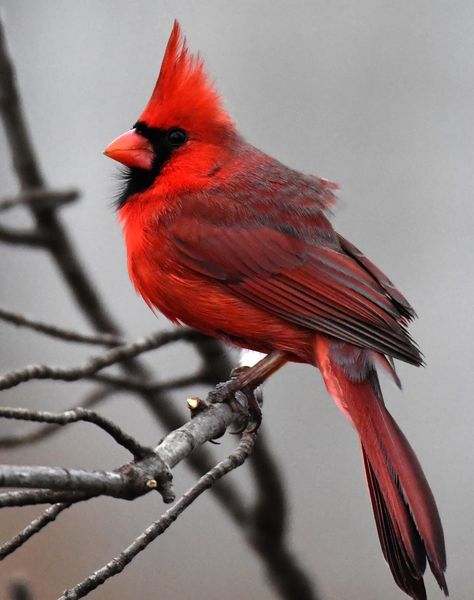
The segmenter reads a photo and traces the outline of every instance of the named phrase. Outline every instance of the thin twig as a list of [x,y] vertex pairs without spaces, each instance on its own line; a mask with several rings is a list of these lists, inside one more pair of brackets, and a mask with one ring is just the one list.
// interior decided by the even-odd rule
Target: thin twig
[[159,332],[124,345],[116,347],[101,354],[93,356],[80,365],[73,367],[54,367],[46,365],[31,365],[25,368],[11,371],[0,377],[0,390],[8,389],[25,382],[37,379],[48,379],[66,381],[75,381],[92,375],[104,368],[114,364],[137,356],[145,352],[159,348],[167,344],[181,340],[188,340],[194,338],[200,334],[192,330],[183,328],[167,332]]
[[202,369],[198,373],[175,378],[161,382],[143,382],[135,378],[130,378],[107,374],[95,374],[87,377],[87,379],[112,386],[118,389],[123,389],[136,392],[159,392],[175,390],[193,385],[206,383],[207,374]]
[[78,407],[61,412],[38,411],[25,408],[0,407],[0,418],[55,424],[62,426],[72,423],[81,422],[88,422],[94,424],[107,433],[114,439],[116,443],[128,450],[137,460],[145,457],[153,453],[153,449],[142,445],[136,440],[111,421],[94,411],[82,407]]
[[27,317],[27,316],[0,307],[0,319],[7,322],[20,327],[25,327],[52,337],[58,338],[63,340],[87,344],[113,347],[124,344],[124,340],[120,336],[109,334],[85,334]]
[[[24,114],[13,65],[8,54],[3,24],[0,20],[0,110],[11,154],[13,167],[23,192],[45,189],[45,181],[36,158]],[[32,203],[31,212],[39,231],[44,232],[52,242],[48,247],[52,257],[85,315],[98,330],[110,333],[117,333],[115,325],[109,315],[109,311],[103,306],[79,261],[54,207],[37,206]]]
[[53,190],[41,188],[36,190],[28,190],[15,196],[4,198],[0,200],[0,212],[4,212],[13,208],[24,206],[30,207],[35,206],[39,208],[56,208],[71,203],[79,197],[79,191],[75,189],[59,190]]
[[29,540],[34,535],[42,530],[50,523],[54,521],[59,514],[71,506],[73,504],[69,502],[70,503],[56,503],[49,507],[38,517],[32,521],[22,530],[7,542],[0,546],[0,560],[2,560],[15,551]]
[[59,600],[77,600],[83,597],[113,576],[119,573],[141,552],[160,535],[166,531],[182,512],[204,492],[225,475],[243,464],[252,451],[256,438],[256,433],[244,433],[237,449],[230,455],[210,470],[195,484],[169,509],[156,521],[152,524],[125,549],[118,555],[101,568],[97,570],[89,577],[72,588],[65,591]]
[[12,229],[0,223],[0,241],[10,244],[19,245],[35,248],[40,248],[45,247],[49,240],[49,238],[39,231],[31,230]]
[[[0,437],[0,448],[10,448],[30,443],[37,442],[59,431],[61,427],[60,425],[51,425],[47,424],[39,427],[29,432],[22,432],[14,433]],[[78,406],[84,408],[90,408],[106,399],[110,395],[116,392],[115,388],[100,387],[85,396]],[[79,407],[74,406],[67,410],[73,410]]]

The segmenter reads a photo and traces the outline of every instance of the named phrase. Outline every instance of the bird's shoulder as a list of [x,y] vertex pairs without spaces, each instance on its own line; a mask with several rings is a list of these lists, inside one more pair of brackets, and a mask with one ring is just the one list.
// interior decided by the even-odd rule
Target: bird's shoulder
[[165,224],[168,228],[187,220],[192,220],[195,227],[204,227],[208,225],[218,225],[223,228],[256,229],[268,227],[311,242],[317,242],[319,238],[336,240],[336,235],[330,223],[331,209],[335,205],[337,185],[329,180],[306,174],[290,168],[247,143],[239,146],[229,160],[222,164],[218,164],[206,182],[197,189],[182,191]]

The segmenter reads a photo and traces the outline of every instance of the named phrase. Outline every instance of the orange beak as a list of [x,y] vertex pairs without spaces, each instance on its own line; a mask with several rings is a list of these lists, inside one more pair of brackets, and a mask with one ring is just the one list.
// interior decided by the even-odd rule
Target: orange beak
[[152,144],[144,137],[132,129],[119,136],[108,145],[104,151],[105,155],[123,164],[128,167],[134,167],[148,170],[152,168],[155,153]]

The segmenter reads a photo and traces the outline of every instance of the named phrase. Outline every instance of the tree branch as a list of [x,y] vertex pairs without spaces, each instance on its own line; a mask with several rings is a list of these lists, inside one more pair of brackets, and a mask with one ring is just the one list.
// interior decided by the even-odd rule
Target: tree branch
[[[165,502],[173,501],[174,496],[171,486],[171,475],[169,470],[206,442],[223,435],[236,416],[228,404],[209,405],[210,406],[195,418],[166,436],[162,442],[154,449],[143,447],[121,431],[118,427],[91,411],[68,411],[62,414],[41,412],[34,416],[30,410],[5,408],[0,411],[0,415],[9,418],[43,421],[64,424],[81,420],[90,420],[104,429],[120,444],[135,450],[140,458],[113,471],[88,471],[80,469],[68,469],[61,467],[7,465],[0,465],[0,487],[21,488],[34,488],[34,492],[47,491],[41,494],[30,493],[31,503],[37,503],[42,500],[50,503],[50,492],[73,492],[74,496],[84,494],[88,496],[105,495],[130,500],[154,490],[161,492]],[[25,505],[29,495],[17,492],[9,492],[0,495],[0,506]],[[60,500],[57,496],[52,495],[54,503]]]
[[161,382],[142,382],[136,378],[130,378],[107,374],[95,374],[86,377],[87,379],[112,386],[117,389],[127,390],[139,393],[148,392],[154,393],[159,392],[175,390],[197,384],[205,384],[208,376],[207,370],[201,368],[196,374],[182,376]]
[[59,190],[60,191],[49,189],[40,188],[36,190],[32,189],[19,194],[13,197],[4,198],[0,200],[0,212],[4,212],[13,208],[20,207],[30,207],[35,206],[39,208],[57,208],[75,201],[79,196],[79,191],[75,189]]
[[2,560],[15,551],[30,539],[34,535],[42,530],[50,523],[54,521],[59,514],[70,507],[73,503],[56,503],[49,507],[38,517],[32,521],[14,537],[7,542],[0,546],[0,560]]
[[44,489],[60,492],[64,491],[78,493],[85,493],[89,495],[103,495],[126,499],[133,499],[150,491],[149,481],[156,481],[152,485],[156,487],[156,483],[162,476],[161,463],[158,471],[144,472],[133,464],[129,464],[120,470],[112,471],[91,471],[80,469],[72,469],[61,467],[10,465],[0,465],[0,487],[6,487]]
[[83,597],[113,576],[119,573],[143,550],[160,535],[165,532],[183,511],[206,490],[216,483],[222,477],[242,464],[251,453],[256,439],[256,432],[244,434],[237,449],[230,455],[210,470],[195,484],[169,509],[156,521],[152,524],[125,549],[117,556],[82,582],[70,589],[65,591],[59,600],[77,600]]
[[140,444],[131,436],[126,433],[114,423],[94,411],[79,407],[73,408],[63,412],[57,413],[46,411],[39,411],[22,408],[0,407],[0,418],[55,424],[61,426],[81,421],[91,423],[96,425],[111,436],[117,443],[129,451],[135,459],[140,459],[148,456],[153,453],[153,449]]
[[[2,22],[0,20],[0,109],[11,153],[13,166],[18,178],[22,191],[29,193],[45,189],[45,182],[34,153],[33,147],[24,116],[21,99],[17,87],[14,69],[8,54]],[[31,204],[31,211],[39,231],[46,233],[53,242],[49,249],[53,258],[69,286],[71,291],[84,313],[99,330],[116,333],[114,324],[99,299],[80,264],[58,218],[54,207],[38,206]]]
[[0,377],[0,390],[8,389],[25,382],[37,379],[48,379],[66,381],[76,381],[92,375],[104,368],[137,356],[145,352],[156,349],[173,342],[183,340],[188,341],[201,335],[193,330],[183,328],[167,332],[159,332],[132,342],[107,351],[102,354],[93,356],[80,365],[73,367],[54,367],[46,365],[33,365],[17,370],[11,371]]
[[84,500],[94,497],[86,493],[67,490],[65,491],[57,491],[46,489],[33,490],[27,489],[22,490],[0,493],[0,508],[30,506],[40,504],[52,504],[60,502],[75,502],[80,500]]
[[252,525],[249,535],[251,542],[261,557],[266,566],[270,581],[283,598],[303,600],[314,600],[315,596],[314,585],[299,565],[297,560],[288,547],[286,539],[287,525],[287,505],[284,488],[279,475],[277,466],[263,438],[258,438],[253,454],[253,460],[249,463],[254,473],[254,479],[258,487],[257,492],[257,499],[250,515],[250,521]]
[[45,248],[50,238],[36,230],[27,230],[13,229],[1,224],[0,225],[0,241],[10,244],[17,245],[21,245],[34,248]]
[[113,347],[126,343],[120,336],[108,334],[85,334],[32,319],[24,315],[0,307],[0,319],[4,321],[20,327],[25,327],[52,337],[68,341],[94,345],[100,345]]
[[[44,425],[30,432],[14,433],[0,437],[0,448],[10,448],[39,441],[57,432],[61,425],[54,426],[48,425]],[[79,406],[83,408],[89,408],[103,401],[110,395],[116,391],[112,388],[102,387],[93,391],[85,396]],[[78,409],[78,406],[73,406],[70,410]]]

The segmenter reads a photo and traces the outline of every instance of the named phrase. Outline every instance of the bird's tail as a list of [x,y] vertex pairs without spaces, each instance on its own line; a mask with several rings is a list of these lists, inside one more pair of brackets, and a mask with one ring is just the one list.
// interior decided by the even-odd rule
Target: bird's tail
[[447,596],[448,590],[444,575],[446,560],[443,530],[433,495],[415,453],[385,406],[370,352],[347,344],[329,340],[321,336],[316,343],[316,360],[329,392],[354,425],[360,437],[368,487],[382,551],[398,586],[415,600],[425,600],[426,596],[423,575],[427,560],[439,585]]

